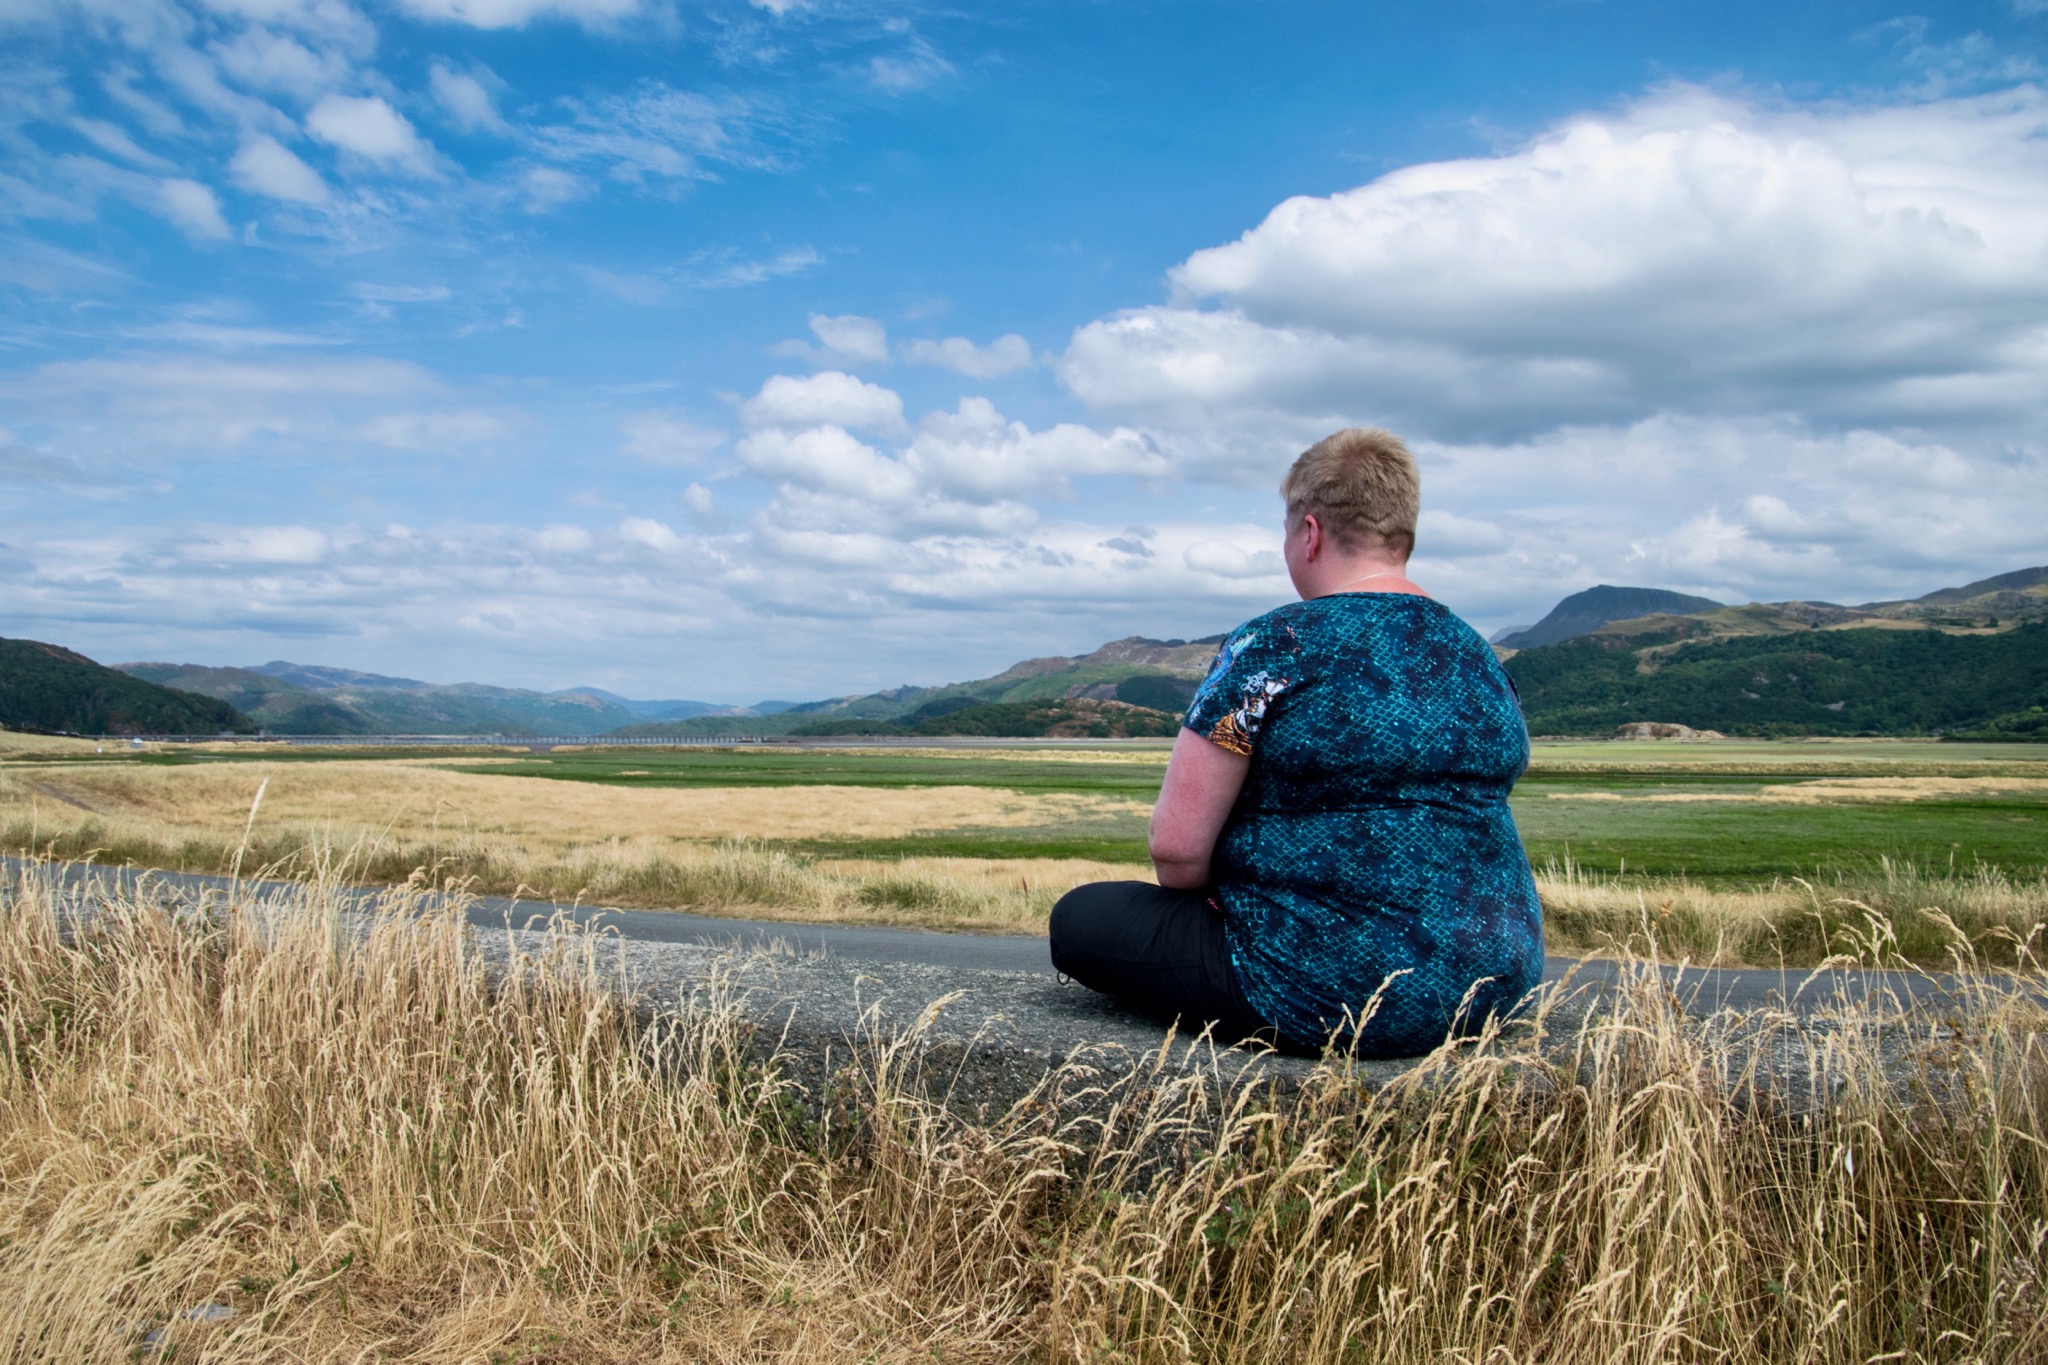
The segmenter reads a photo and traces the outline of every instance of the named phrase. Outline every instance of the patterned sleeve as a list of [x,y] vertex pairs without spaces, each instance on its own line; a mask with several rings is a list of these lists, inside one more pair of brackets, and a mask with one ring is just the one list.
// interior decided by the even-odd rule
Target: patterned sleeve
[[1249,757],[1253,752],[1270,704],[1296,682],[1292,630],[1262,617],[1235,630],[1221,646],[1210,671],[1192,701],[1182,723],[1226,750]]

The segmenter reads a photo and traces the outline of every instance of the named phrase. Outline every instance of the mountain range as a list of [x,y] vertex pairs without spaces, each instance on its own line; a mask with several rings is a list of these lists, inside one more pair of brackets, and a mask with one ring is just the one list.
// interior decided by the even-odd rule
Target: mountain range
[[[1633,720],[1668,721],[1744,734],[1972,733],[1992,738],[2048,737],[2048,567],[2036,566],[1903,600],[1847,605],[1801,600],[1733,605],[1661,589],[1600,585],[1566,597],[1536,625],[1499,634],[1494,646],[1517,682],[1533,733],[1598,734]],[[648,735],[1170,735],[1224,636],[1192,640],[1127,637],[1081,655],[1027,659],[987,678],[934,687],[908,686],[808,702],[765,701],[743,708],[689,700],[636,700],[591,687],[542,692],[469,683],[451,685],[278,660],[253,668],[139,662],[107,669],[60,646],[0,640],[0,725],[97,733],[265,731],[278,734]]]
[[[521,736],[546,735],[590,736],[632,725],[711,715],[754,715],[754,710],[688,700],[638,701],[596,688],[572,688],[550,693],[469,683],[443,685],[340,668],[275,661],[251,668],[141,662],[116,665],[120,671],[142,680],[227,701],[266,732],[278,734],[459,734]],[[787,703],[762,703],[771,710]]]
[[1877,601],[1856,606],[1801,600],[1734,606],[1662,590],[1601,585],[1564,598],[1537,626],[1496,635],[1494,645],[1505,657],[1520,649],[1552,645],[1601,632],[1631,637],[1671,633],[1670,646],[1736,636],[1775,635],[1818,628],[1838,630],[1863,628],[1925,630],[1949,634],[2007,630],[2048,617],[2048,565],[2014,571],[1906,600]]
[[792,736],[1038,734],[1112,735],[1171,734],[1224,637],[1220,634],[1196,640],[1126,637],[1083,655],[1028,658],[991,677],[936,687],[906,686],[790,706],[777,714],[753,718],[707,717],[633,726],[621,732],[628,735],[683,736],[742,733]]
[[[1826,602],[1792,601],[1620,617],[1553,644],[1520,650],[1497,644],[1517,685],[1532,734],[1603,734],[1634,720],[1668,721],[1735,734],[1762,736],[1916,734],[2048,740],[2048,566],[2007,573],[1910,599],[1845,606]],[[1598,587],[1576,598],[1625,590]]]

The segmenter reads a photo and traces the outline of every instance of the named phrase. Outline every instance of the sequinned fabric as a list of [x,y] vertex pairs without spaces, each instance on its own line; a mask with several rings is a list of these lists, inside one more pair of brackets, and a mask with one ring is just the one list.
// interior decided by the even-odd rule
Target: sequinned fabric
[[1362,1055],[1411,1055],[1444,1042],[1464,1003],[1466,1028],[1511,1005],[1540,980],[1543,962],[1540,902],[1507,797],[1528,762],[1528,737],[1514,689],[1488,645],[1465,623],[1432,599],[1411,594],[1355,593],[1289,604],[1246,623],[1229,636],[1184,718],[1187,727],[1252,760],[1246,783],[1217,844],[1213,874],[1236,973],[1247,1001],[1293,1045],[1319,1048],[1336,1033]]

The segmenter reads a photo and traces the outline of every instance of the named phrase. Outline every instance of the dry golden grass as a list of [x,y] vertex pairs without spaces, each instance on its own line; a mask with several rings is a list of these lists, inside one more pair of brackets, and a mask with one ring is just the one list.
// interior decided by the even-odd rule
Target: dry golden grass
[[256,789],[266,788],[258,830],[318,830],[340,844],[390,832],[508,837],[531,849],[556,851],[615,838],[696,842],[739,839],[880,838],[964,828],[1019,828],[1149,809],[1143,802],[1085,794],[1021,793],[980,786],[889,788],[816,786],[653,789],[450,771],[424,759],[277,764],[253,763],[160,767],[126,765],[11,765],[0,772],[0,811],[17,816],[37,801],[152,825],[185,837],[240,836]]
[[2048,777],[1984,776],[1980,777],[1882,777],[1823,780],[1791,784],[1772,784],[1762,789],[1761,798],[1795,804],[1832,804],[1872,801],[1913,801],[1951,799],[1960,796],[2013,793],[2037,796],[2048,793]]
[[[750,840],[885,837],[953,828],[1011,828],[1143,813],[1142,803],[1091,795],[1023,794],[972,786],[909,789],[814,787],[653,790],[450,772],[422,762],[389,761],[280,765],[247,764],[162,768],[17,764],[0,771],[0,844],[172,869],[224,872],[246,842],[246,866],[306,867],[321,849],[347,848],[347,873],[368,884],[403,883],[423,868],[437,881],[460,880],[479,892],[797,920],[889,924],[999,933],[1042,933],[1054,899],[1081,882],[1134,875],[1130,867],[1070,860],[818,859],[754,847]],[[252,823],[251,800],[267,780]]]
[[[457,881],[478,892],[812,922],[845,922],[1001,933],[1042,934],[1054,900],[1081,882],[1147,876],[1143,867],[1078,860],[941,858],[818,858],[762,847],[745,837],[885,837],[921,830],[1128,818],[1142,803],[1098,796],[1012,793],[981,788],[886,789],[823,787],[650,790],[445,771],[426,760],[157,768],[13,763],[0,770],[0,845],[174,869],[225,872],[246,843],[246,865],[306,869],[340,847],[344,874],[367,885]],[[1538,874],[1552,951],[1602,955],[1630,952],[1648,928],[1695,965],[1809,965],[1829,955],[1869,910],[1883,915],[1908,959],[1937,964],[1947,953],[1945,921],[1961,927],[1987,963],[2011,964],[2012,946],[2048,920],[2048,878],[2019,879],[1994,869],[1932,873],[1882,859],[1870,870],[1819,884],[1796,880],[1749,888],[1708,887],[1684,878],[1592,877],[1567,863]],[[251,797],[267,778],[263,801],[250,822]],[[1885,785],[1929,780],[1880,778]]]
[[1538,874],[1548,946],[1554,951],[1608,956],[1629,954],[1654,941],[1667,953],[1699,966],[1811,966],[1861,939],[1873,919],[1883,922],[1895,955],[1927,966],[1944,964],[1959,932],[1983,964],[2009,968],[2022,962],[2021,946],[2048,935],[2048,875],[2027,879],[1990,867],[1935,873],[1881,856],[1869,870],[1741,888],[1707,887],[1686,878],[1589,875],[1568,862],[1548,865]]
[[[363,940],[341,929],[318,888],[269,909],[171,921],[145,903],[104,902],[68,930],[48,881],[30,868],[0,912],[0,1350],[16,1361],[125,1362],[157,1323],[179,1358],[219,1362],[1013,1361],[1491,1363],[2032,1361],[2048,1348],[2048,1132],[2040,1009],[1979,980],[1966,1007],[1936,1016],[1884,1005],[1812,1035],[1777,1017],[1715,1028],[1683,1023],[1650,968],[1615,1011],[1554,1051],[1503,1033],[1441,1052],[1374,1094],[1329,1066],[1289,1104],[1210,1071],[1144,1068],[1120,1081],[1071,1065],[1010,1111],[979,1125],[953,1117],[917,1083],[915,1038],[871,1041],[822,1094],[804,1094],[714,987],[683,1017],[640,1028],[578,941],[493,981],[459,919],[395,895]],[[210,1323],[183,1316],[210,1304],[233,1311]],[[1813,1079],[1786,1085],[1787,1056]]]
[[117,741],[99,741],[24,733],[0,728],[0,757],[12,758],[45,755],[73,755],[100,752],[123,742]]

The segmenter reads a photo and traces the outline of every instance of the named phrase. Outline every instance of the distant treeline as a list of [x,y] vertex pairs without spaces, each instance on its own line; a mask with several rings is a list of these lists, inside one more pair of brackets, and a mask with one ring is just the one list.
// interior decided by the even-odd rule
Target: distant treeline
[[1655,647],[1676,642],[1653,636],[1589,636],[1516,654],[1505,664],[1519,691],[1532,734],[1604,734],[1629,721],[1670,721],[1747,737],[1941,735],[1953,738],[2048,741],[2048,622],[2000,634],[1960,635],[1924,630],[1827,630],[1688,645],[1660,655]]

